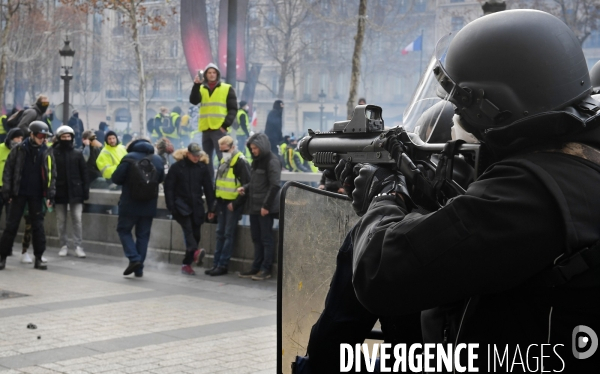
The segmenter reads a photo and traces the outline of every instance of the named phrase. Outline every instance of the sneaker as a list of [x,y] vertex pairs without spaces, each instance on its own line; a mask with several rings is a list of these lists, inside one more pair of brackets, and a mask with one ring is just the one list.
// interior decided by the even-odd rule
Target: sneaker
[[68,247],[66,246],[62,246],[58,254],[60,257],[64,257],[67,256],[68,252]]
[[214,271],[216,268],[217,267],[212,267],[214,268],[206,269],[204,272],[204,274],[208,275],[212,275],[210,273]]
[[75,252],[76,256],[79,258],[85,258],[86,256],[85,252],[84,252],[82,247],[77,246]]
[[202,266],[203,262],[203,258],[205,257],[205,250],[202,248],[198,249],[194,252],[194,264],[195,262],[197,266]]
[[191,275],[195,275],[195,271],[192,269],[191,265],[182,265],[181,272],[182,274]]
[[123,274],[124,275],[126,276],[131,274],[136,271],[136,270],[142,266],[142,263],[140,262],[130,262],[130,263],[126,269],[125,270]]
[[47,263],[48,262],[46,258],[43,256],[41,258],[41,262],[43,263]]
[[213,276],[217,276],[224,275],[228,273],[228,269],[225,267],[218,267],[212,271],[209,275]]
[[259,273],[259,270],[253,270],[252,268],[252,270],[244,272],[237,273],[240,278],[251,278]]
[[21,263],[28,264],[34,263],[33,262],[30,256],[27,252],[23,253],[22,254],[21,259]]
[[261,281],[264,280],[271,278],[271,274],[270,272],[260,271],[259,273],[253,276],[252,277],[253,280]]
[[47,270],[47,266],[38,259],[36,257],[34,267],[36,269],[43,270]]

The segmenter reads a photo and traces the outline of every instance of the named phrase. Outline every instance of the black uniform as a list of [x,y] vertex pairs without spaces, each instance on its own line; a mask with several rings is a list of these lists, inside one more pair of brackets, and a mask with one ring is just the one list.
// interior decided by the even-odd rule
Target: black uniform
[[[580,324],[600,332],[600,274],[591,270],[562,287],[547,287],[537,278],[543,271],[550,268],[559,257],[592,245],[600,239],[600,200],[597,194],[600,176],[600,131],[585,138],[596,147],[587,149],[587,159],[559,152],[530,151],[509,157],[493,165],[475,182],[470,185],[466,194],[450,201],[445,207],[429,215],[409,214],[389,196],[376,197],[368,211],[357,225],[354,238],[355,248],[353,283],[359,300],[371,312],[381,315],[397,315],[422,310],[422,326],[425,343],[480,343],[479,369],[486,370],[486,344],[494,344],[502,349],[504,344],[511,344],[508,357],[513,358],[516,343],[522,351],[530,344],[538,344],[536,356],[540,357],[539,344],[563,344],[554,354],[547,348],[544,369],[560,370],[564,364],[569,373],[588,368],[594,359],[576,360],[571,352],[572,330]],[[600,358],[596,354],[596,368]]]

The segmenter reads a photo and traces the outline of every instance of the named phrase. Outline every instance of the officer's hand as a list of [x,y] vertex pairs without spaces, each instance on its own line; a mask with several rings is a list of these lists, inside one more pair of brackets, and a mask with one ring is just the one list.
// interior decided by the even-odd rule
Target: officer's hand
[[214,219],[215,215],[215,213],[210,212],[207,214],[207,218],[211,221]]
[[352,205],[357,215],[361,216],[365,214],[373,198],[380,193],[393,193],[402,201],[410,200],[404,177],[402,174],[394,172],[389,169],[370,164],[357,164],[354,168],[354,174],[358,175],[354,181],[355,188],[352,194]]
[[321,185],[318,186],[319,191],[320,190],[324,190],[325,188],[325,186],[321,184]]
[[269,211],[267,209],[263,208],[261,208],[261,216],[265,216],[269,214]]
[[352,193],[354,189],[354,180],[355,176],[353,170],[354,164],[350,163],[343,159],[342,158],[334,170],[336,178],[341,183],[344,190],[348,196],[348,197],[352,199]]
[[230,203],[227,205],[227,209],[230,211],[233,211],[234,210],[233,205],[234,204]]

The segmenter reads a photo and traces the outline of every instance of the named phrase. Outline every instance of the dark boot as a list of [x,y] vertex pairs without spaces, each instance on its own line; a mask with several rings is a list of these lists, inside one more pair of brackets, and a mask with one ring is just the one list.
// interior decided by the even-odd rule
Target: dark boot
[[47,265],[42,262],[41,259],[40,259],[36,257],[34,267],[36,269],[43,270],[47,270]]
[[142,266],[142,263],[140,262],[130,262],[129,266],[126,268],[123,274],[124,275],[126,276],[131,274],[136,271],[136,270]]
[[225,267],[218,267],[209,274],[212,276],[217,276],[224,275],[228,273],[228,269]]
[[0,258],[0,270],[3,270],[5,268],[6,264],[6,258],[2,258],[1,260]]

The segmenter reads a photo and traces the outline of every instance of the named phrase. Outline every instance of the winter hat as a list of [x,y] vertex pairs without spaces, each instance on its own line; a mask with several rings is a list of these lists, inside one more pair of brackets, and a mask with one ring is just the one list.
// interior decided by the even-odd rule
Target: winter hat
[[115,136],[117,140],[117,145],[121,144],[120,143],[118,135],[113,131],[111,130],[106,133],[105,138],[106,143],[108,144],[108,142],[107,141],[109,136]]

